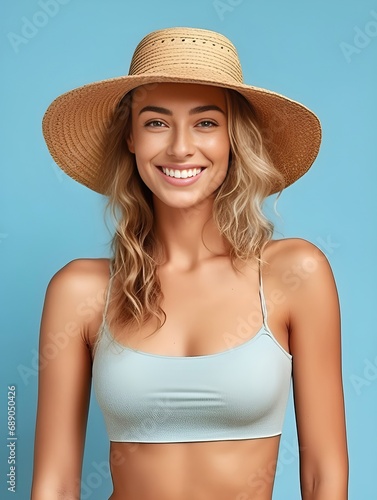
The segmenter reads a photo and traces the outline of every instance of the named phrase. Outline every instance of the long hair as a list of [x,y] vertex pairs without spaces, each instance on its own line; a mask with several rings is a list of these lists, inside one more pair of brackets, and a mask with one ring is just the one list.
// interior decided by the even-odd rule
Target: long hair
[[231,148],[231,162],[227,175],[216,196],[213,209],[213,216],[219,230],[231,245],[230,256],[233,264],[238,259],[245,261],[251,258],[259,260],[263,247],[272,237],[274,226],[265,216],[262,209],[264,201],[273,189],[281,190],[284,186],[284,179],[281,173],[275,169],[264,144],[254,111],[248,101],[236,91],[228,90],[226,94],[228,113],[228,131]]
[[[128,150],[127,141],[131,128],[132,92],[124,97],[118,106],[109,125],[103,161],[101,184],[108,196],[107,208],[111,213],[114,221],[115,231],[112,241],[113,258],[112,262],[113,272],[116,283],[112,288],[111,311],[108,317],[108,322],[131,328],[139,327],[152,318],[157,320],[157,331],[164,323],[167,317],[161,306],[162,292],[157,270],[163,254],[162,248],[155,234],[152,195],[140,177],[137,169],[134,155]],[[235,91],[226,90],[228,113],[228,130],[231,148],[230,162],[226,178],[216,192],[213,207],[213,217],[219,231],[230,244],[230,258],[234,268],[237,260],[259,259],[264,245],[272,238],[273,224],[263,215],[262,206],[273,185],[283,186],[283,177],[273,166],[263,143],[254,112],[248,101]]]

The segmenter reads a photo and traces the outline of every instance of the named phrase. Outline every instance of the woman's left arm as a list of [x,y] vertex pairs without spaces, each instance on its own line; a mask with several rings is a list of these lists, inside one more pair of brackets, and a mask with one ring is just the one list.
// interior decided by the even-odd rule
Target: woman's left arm
[[315,246],[303,240],[296,240],[295,248],[289,259],[294,268],[299,279],[297,289],[290,294],[290,347],[293,358],[293,385],[300,454],[300,468],[301,490],[303,500],[346,500],[348,496],[348,460],[341,363],[340,317],[338,296],[334,279],[329,263],[323,253]]

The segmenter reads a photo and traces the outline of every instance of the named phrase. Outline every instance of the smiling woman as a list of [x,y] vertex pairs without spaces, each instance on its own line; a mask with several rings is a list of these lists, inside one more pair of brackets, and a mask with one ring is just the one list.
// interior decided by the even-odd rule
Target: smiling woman
[[[156,198],[154,206],[158,199],[170,207],[191,208],[204,201],[208,203],[212,194],[224,181],[228,168],[230,148],[227,125],[225,90],[219,88],[199,85],[166,83],[159,86],[154,90],[147,93],[145,105],[135,105],[132,111],[131,131],[127,141],[130,152],[135,154],[137,161],[137,168],[141,178]],[[183,186],[191,189],[177,190],[169,186]],[[147,103],[159,102],[159,107]],[[188,179],[188,171],[192,172]]]
[[[58,97],[50,106],[42,123],[46,142],[57,164],[77,181],[107,196],[116,225],[111,259],[81,259],[69,263],[53,277],[47,291],[40,336],[41,351],[48,340],[48,331],[60,329],[70,320],[79,326],[67,345],[40,373],[32,500],[80,499],[80,480],[91,379],[104,416],[110,443],[110,464],[114,490],[110,500],[184,500],[271,500],[280,439],[292,374],[300,451],[302,496],[306,500],[345,500],[347,496],[347,455],[341,373],[339,304],[332,272],[322,253],[310,243],[299,239],[272,240],[273,226],[263,213],[264,198],[293,183],[309,169],[318,152],[321,134],[317,117],[304,106],[281,95],[244,84],[236,50],[229,40],[215,32],[190,28],[173,28],[148,34],[135,49],[129,75],[88,85]],[[100,292],[105,306],[90,320],[77,314],[77,305]],[[308,271],[294,290],[284,277],[296,268]],[[271,308],[266,306],[277,289],[282,299]],[[238,339],[229,349],[228,336]]]

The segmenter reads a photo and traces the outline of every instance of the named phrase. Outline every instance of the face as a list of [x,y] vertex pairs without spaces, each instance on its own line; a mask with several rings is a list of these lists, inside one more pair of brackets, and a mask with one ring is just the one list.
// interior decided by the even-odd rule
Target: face
[[152,90],[148,90],[142,102],[133,102],[131,134],[127,141],[130,151],[135,154],[138,171],[143,181],[153,193],[154,203],[163,203],[168,206],[178,208],[189,208],[204,203],[211,203],[215,191],[224,181],[228,169],[230,145],[227,127],[227,111],[225,91],[220,88],[202,85],[162,83]]

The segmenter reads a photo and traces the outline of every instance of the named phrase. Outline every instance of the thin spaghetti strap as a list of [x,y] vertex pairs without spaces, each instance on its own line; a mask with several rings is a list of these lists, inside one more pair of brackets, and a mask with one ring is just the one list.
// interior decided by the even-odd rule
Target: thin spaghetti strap
[[259,291],[263,321],[263,325],[267,328],[268,328],[267,323],[267,310],[266,303],[263,290],[263,282],[262,278],[261,265],[260,260],[258,264],[259,276]]
[[114,273],[112,260],[110,260],[110,275],[107,287],[105,293],[105,302],[103,311],[102,320],[101,324],[97,333],[96,341],[95,341],[93,349],[93,358],[96,353],[100,343],[104,336],[104,332],[106,331],[106,317],[108,309],[109,304]]
[[114,272],[113,263],[111,259],[110,264],[110,276],[107,288],[106,295],[105,304],[103,312],[103,324],[105,323],[110,299],[111,291],[114,276]]

